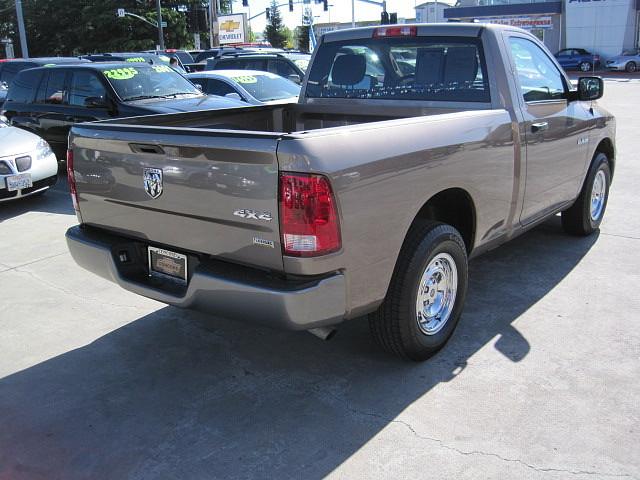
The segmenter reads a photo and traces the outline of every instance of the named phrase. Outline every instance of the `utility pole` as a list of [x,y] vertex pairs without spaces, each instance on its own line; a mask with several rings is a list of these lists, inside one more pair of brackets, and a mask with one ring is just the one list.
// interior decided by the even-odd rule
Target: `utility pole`
[[351,3],[352,3],[351,8],[352,12],[352,20],[351,24],[352,28],[354,28],[356,27],[355,18],[355,0],[352,0]]
[[217,0],[209,0],[209,17],[210,21],[209,26],[210,48],[213,48],[219,46],[218,37],[218,29]]
[[164,43],[163,32],[162,20],[161,7],[161,0],[156,0],[157,19],[158,27],[158,43],[160,51],[165,49]]
[[22,5],[21,0],[15,0],[16,10],[16,14],[19,32],[20,41],[21,49],[21,54],[23,58],[29,58],[25,27],[22,9]]

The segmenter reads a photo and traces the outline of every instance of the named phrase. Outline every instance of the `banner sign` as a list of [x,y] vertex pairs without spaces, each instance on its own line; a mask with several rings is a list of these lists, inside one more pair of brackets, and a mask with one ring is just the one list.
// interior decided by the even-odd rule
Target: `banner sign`
[[478,23],[488,23],[511,26],[526,29],[549,29],[553,28],[552,16],[514,16],[512,17],[480,18],[478,18]]
[[240,14],[222,15],[218,17],[219,33],[219,43],[222,45],[236,43],[243,43],[247,42],[246,14]]

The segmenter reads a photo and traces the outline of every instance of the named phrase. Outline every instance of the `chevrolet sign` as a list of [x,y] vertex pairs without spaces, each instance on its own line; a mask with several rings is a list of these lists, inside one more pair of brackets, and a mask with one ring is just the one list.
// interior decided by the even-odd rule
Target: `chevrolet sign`
[[219,23],[219,42],[221,45],[246,42],[246,14],[233,14],[231,15],[222,15],[218,17]]

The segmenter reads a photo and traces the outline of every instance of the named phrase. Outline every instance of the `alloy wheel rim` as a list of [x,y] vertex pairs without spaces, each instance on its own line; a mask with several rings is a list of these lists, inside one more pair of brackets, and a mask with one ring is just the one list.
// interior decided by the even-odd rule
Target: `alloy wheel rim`
[[606,177],[603,170],[598,170],[594,179],[591,195],[590,214],[592,221],[597,221],[601,216],[603,211],[606,198]]
[[456,264],[452,256],[446,253],[439,253],[429,262],[420,279],[416,300],[416,320],[421,331],[426,335],[435,335],[445,326],[449,319],[455,303],[458,284],[458,277]]

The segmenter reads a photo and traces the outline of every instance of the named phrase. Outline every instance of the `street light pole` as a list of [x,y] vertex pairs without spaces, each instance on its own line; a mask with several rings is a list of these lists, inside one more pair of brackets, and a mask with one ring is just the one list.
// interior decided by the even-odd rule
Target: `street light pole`
[[157,19],[158,27],[158,43],[160,50],[164,50],[165,48],[164,44],[163,31],[162,21],[161,6],[161,0],[156,0]]
[[19,32],[20,41],[21,49],[21,53],[23,58],[29,58],[25,27],[22,9],[22,5],[21,0],[15,0],[16,10],[16,14]]
[[351,11],[352,9],[352,20],[351,24],[352,28],[355,28],[356,25],[355,20],[355,0],[352,0]]

